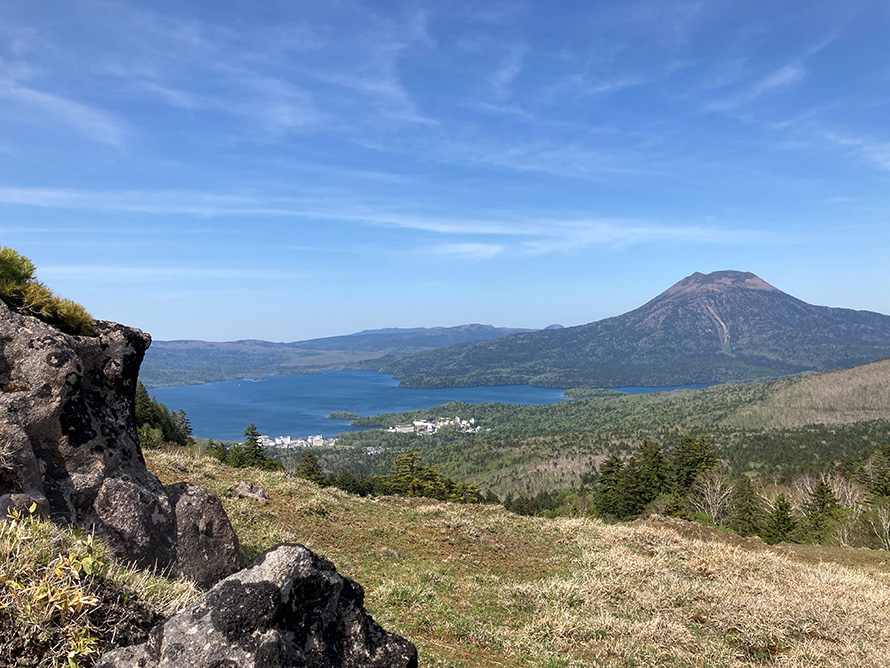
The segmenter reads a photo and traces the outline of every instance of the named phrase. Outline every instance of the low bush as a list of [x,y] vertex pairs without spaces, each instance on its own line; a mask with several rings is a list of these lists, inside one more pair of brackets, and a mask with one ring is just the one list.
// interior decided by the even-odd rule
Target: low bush
[[16,312],[33,316],[70,334],[82,336],[91,335],[94,330],[95,322],[91,315],[80,305],[71,300],[60,297],[34,278],[36,268],[30,260],[9,247],[0,247],[0,299]]

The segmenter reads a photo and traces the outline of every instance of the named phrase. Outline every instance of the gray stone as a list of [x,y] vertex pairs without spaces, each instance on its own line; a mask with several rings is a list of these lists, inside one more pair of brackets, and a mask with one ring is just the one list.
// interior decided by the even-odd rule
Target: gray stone
[[202,487],[191,483],[179,483],[164,487],[174,507],[177,531],[177,542],[179,573],[192,580],[205,589],[238,570],[240,562],[239,542],[231,523],[218,498]]
[[153,630],[148,641],[142,645],[111,651],[100,660],[97,668],[178,668],[182,666],[227,666],[242,668],[302,667],[309,668],[417,668],[417,651],[413,644],[401,637],[383,630],[363,609],[363,587],[337,573],[333,565],[301,545],[287,544],[266,551],[253,567],[226,578],[195,603],[168,619]]
[[262,486],[251,483],[249,481],[241,480],[235,490],[236,497],[241,498],[252,498],[261,502],[264,503],[270,499],[267,491]]
[[[219,570],[221,576],[232,571],[208,566],[201,555],[218,550],[226,559],[231,555],[231,537],[221,527],[219,502],[212,495],[190,492],[178,524],[178,512],[159,480],[147,471],[138,440],[135,421],[135,393],[140,364],[151,340],[147,333],[110,322],[97,321],[94,336],[71,336],[37,319],[13,312],[0,301],[0,496],[23,494],[37,501],[54,519],[90,529],[109,538],[117,556],[142,566],[156,566],[171,572],[193,575],[209,586],[210,573]],[[178,536],[202,536],[181,553],[177,549]],[[214,519],[206,522],[195,506],[201,498]],[[3,503],[14,505],[23,500],[9,497]]]

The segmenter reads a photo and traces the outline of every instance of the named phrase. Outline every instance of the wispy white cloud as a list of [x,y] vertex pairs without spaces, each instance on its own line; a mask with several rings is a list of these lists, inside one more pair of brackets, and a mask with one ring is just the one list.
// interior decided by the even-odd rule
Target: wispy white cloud
[[17,118],[32,122],[39,122],[44,125],[61,123],[79,132],[94,141],[116,147],[123,145],[128,132],[124,123],[110,114],[80,102],[24,85],[9,77],[2,77],[0,81],[0,98],[7,100],[13,111],[18,110]]
[[[633,245],[669,243],[684,244],[715,244],[760,243],[780,241],[780,235],[737,228],[698,225],[680,226],[633,220],[610,219],[540,218],[506,214],[498,218],[459,218],[431,215],[414,215],[389,211],[386,202],[376,206],[344,204],[339,207],[280,197],[246,197],[184,192],[150,193],[146,192],[104,193],[48,189],[31,190],[0,188],[0,203],[76,209],[105,212],[121,211],[161,215],[175,214],[206,217],[240,216],[259,217],[295,217],[346,223],[397,228],[452,237],[457,240],[427,248],[437,254],[481,260],[510,252],[538,254],[549,253],[571,253],[590,247],[620,248]],[[498,241],[460,240],[494,236]],[[145,269],[162,273],[175,270],[161,269]]]
[[630,246],[648,244],[692,244],[717,245],[747,243],[763,243],[769,240],[776,240],[774,235],[740,229],[728,229],[723,227],[694,225],[685,226],[660,225],[641,221],[604,219],[596,220],[555,221],[544,227],[540,238],[522,242],[522,249],[533,254],[560,252],[572,253],[593,247],[623,248]]
[[528,46],[522,43],[512,45],[506,54],[501,59],[491,77],[491,83],[495,96],[499,98],[505,98],[510,96],[510,88],[513,82],[521,73],[523,69],[523,62],[528,51]]
[[797,64],[787,64],[756,82],[738,96],[710,103],[706,108],[711,111],[724,111],[736,109],[772,91],[798,83],[804,79],[806,72],[804,68]]
[[828,141],[844,149],[851,151],[867,162],[881,169],[890,171],[890,142],[877,140],[871,138],[852,136],[831,130],[819,129],[817,125],[817,132]]
[[449,257],[453,259],[476,260],[485,260],[490,259],[500,254],[504,251],[504,246],[499,244],[481,243],[456,243],[452,244],[444,244],[424,249],[428,252]]

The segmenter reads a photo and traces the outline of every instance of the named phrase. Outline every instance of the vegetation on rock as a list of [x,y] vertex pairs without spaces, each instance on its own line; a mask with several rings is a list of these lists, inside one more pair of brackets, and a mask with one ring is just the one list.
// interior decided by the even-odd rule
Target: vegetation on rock
[[31,261],[11,248],[0,246],[0,299],[16,312],[36,317],[45,322],[52,325],[69,334],[84,336],[91,335],[94,329],[95,321],[81,305],[57,295],[44,285],[35,279],[36,268]]
[[157,621],[195,599],[199,592],[186,580],[171,580],[121,564],[113,560],[104,541],[93,536],[40,518],[36,515],[14,512],[0,526],[0,639],[0,666],[7,668],[29,665],[44,668],[91,666],[106,647],[143,641]]

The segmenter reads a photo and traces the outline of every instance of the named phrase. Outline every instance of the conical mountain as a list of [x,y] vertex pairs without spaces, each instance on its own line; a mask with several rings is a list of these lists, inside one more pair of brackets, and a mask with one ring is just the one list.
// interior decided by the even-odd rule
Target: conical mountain
[[708,274],[693,273],[639,308],[622,315],[575,327],[518,334],[491,341],[378,360],[378,366],[411,386],[453,386],[512,383],[562,387],[609,387],[631,385],[661,386],[730,381],[761,380],[808,371],[841,368],[890,357],[890,316],[871,312],[811,305],[785,293],[750,272],[721,271]]

